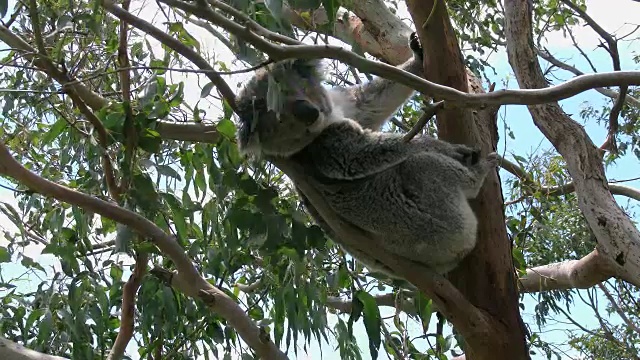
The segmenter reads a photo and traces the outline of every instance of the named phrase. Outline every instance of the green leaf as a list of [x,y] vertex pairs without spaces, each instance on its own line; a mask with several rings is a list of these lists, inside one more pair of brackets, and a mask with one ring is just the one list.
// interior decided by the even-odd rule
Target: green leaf
[[214,84],[213,82],[209,82],[203,87],[201,91],[200,98],[204,98],[210,95],[210,93],[214,86]]
[[[167,67],[167,63],[162,59],[152,59],[148,65],[152,68],[165,68]],[[155,70],[158,75],[162,75],[166,73],[167,70],[161,69],[155,69]]]
[[21,264],[27,268],[32,268],[45,272],[45,270],[40,264],[36,262],[31,258],[23,254],[22,253],[22,257]]
[[352,306],[350,316],[347,325],[348,332],[352,337],[353,329],[353,323],[357,322],[361,315],[363,310],[364,305],[363,304],[355,295],[352,298]]
[[235,137],[236,129],[235,125],[230,119],[226,118],[225,118],[218,122],[216,126],[216,128],[220,134],[224,136],[228,139],[234,139]]
[[120,112],[113,111],[108,113],[104,119],[103,124],[107,130],[108,130],[120,133],[122,132],[122,127],[124,123],[125,117],[124,113]]
[[0,0],[0,18],[2,18],[7,14],[8,8],[8,0]]
[[60,119],[56,121],[43,138],[42,141],[42,146],[50,144],[54,139],[55,139],[65,130],[67,125],[67,121],[62,117]]
[[363,319],[365,327],[369,340],[369,347],[372,360],[376,360],[378,355],[378,350],[381,343],[381,318],[378,306],[374,297],[367,293],[359,290],[355,294],[363,305]]
[[110,276],[114,282],[120,281],[121,280],[123,275],[123,271],[118,265],[114,264],[113,264],[110,269]]
[[339,1],[335,0],[321,0],[323,7],[325,8],[329,23],[328,25],[330,25],[332,29],[334,24],[337,11],[340,5]]
[[46,310],[44,317],[40,323],[39,326],[37,338],[39,343],[44,343],[49,341],[53,328],[53,315],[50,310]]
[[11,260],[11,256],[7,249],[7,248],[0,246],[0,263],[10,262]]
[[279,23],[282,18],[283,1],[281,0],[265,0],[264,2],[266,6],[274,18],[275,18]]
[[186,239],[189,235],[188,227],[186,220],[185,222],[186,216],[182,204],[178,198],[171,194],[167,193],[163,193],[162,196],[167,203],[173,215],[172,217],[176,230],[177,234],[179,238]]
[[418,314],[421,320],[423,328],[425,332],[427,331],[433,314],[432,304],[432,300],[425,297],[422,293],[418,293],[416,300],[416,306],[418,310]]
[[138,146],[142,149],[150,153],[159,153],[162,143],[162,139],[159,133],[156,131],[146,128],[141,135],[138,141]]

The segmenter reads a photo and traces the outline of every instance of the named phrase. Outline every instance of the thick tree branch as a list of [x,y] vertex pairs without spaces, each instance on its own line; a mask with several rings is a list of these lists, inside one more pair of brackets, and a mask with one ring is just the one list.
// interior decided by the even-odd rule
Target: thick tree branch
[[[579,206],[598,242],[597,249],[599,254],[612,260],[618,268],[615,272],[625,279],[633,279],[633,284],[640,284],[640,232],[616,202],[607,186],[607,182],[599,151],[593,144],[583,128],[566,114],[556,102],[542,105],[529,106],[529,110],[536,125],[566,161],[568,170],[574,182]],[[525,0],[505,0],[507,49],[509,60],[521,88],[528,89],[545,88],[547,84],[532,46],[531,4]]]
[[208,293],[215,301],[208,299],[207,304],[233,327],[247,344],[261,357],[269,359],[287,359],[286,355],[279,350],[273,343],[261,337],[261,331],[236,302],[223,292],[212,285],[202,277],[177,241],[149,220],[138,214],[127,210],[116,205],[57,184],[43,178],[25,168],[15,160],[4,144],[0,141],[0,174],[11,177],[36,192],[96,213],[128,226],[142,236],[150,238],[157,247],[173,261],[178,272],[175,277],[186,285],[181,289],[190,297],[200,297],[202,291]]
[[611,260],[599,254],[597,250],[595,250],[580,260],[572,260],[535,267],[527,270],[526,275],[520,278],[518,283],[520,291],[525,293],[546,291],[550,290],[573,289],[585,289],[593,286],[614,276],[616,272],[615,267],[612,265]]
[[0,359],[9,360],[69,360],[66,358],[56,356],[48,355],[29,349],[23,346],[11,341],[3,337],[0,337]]

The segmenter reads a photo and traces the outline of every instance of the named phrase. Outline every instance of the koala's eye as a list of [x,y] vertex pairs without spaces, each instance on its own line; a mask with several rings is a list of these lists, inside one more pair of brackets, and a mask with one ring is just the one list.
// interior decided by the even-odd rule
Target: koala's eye
[[319,115],[319,110],[309,102],[304,100],[297,100],[293,102],[291,112],[297,119],[309,124],[313,123],[318,119]]

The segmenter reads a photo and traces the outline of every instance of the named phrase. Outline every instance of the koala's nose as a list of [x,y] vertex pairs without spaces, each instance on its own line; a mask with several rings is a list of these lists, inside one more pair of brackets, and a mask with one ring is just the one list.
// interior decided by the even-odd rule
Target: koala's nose
[[319,111],[314,105],[309,102],[305,100],[295,100],[292,105],[292,114],[300,121],[310,124],[314,123],[318,119],[319,115]]

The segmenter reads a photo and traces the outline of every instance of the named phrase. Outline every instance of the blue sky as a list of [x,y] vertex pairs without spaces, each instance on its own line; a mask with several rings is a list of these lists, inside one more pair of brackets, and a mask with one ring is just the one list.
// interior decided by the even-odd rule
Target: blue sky
[[[510,105],[501,108],[499,116],[500,141],[498,151],[508,156],[512,153],[524,155],[552,147],[535,126],[525,106]],[[640,4],[625,0],[613,0],[605,2],[593,0],[587,1],[588,11],[607,30],[614,31],[626,22],[633,22],[636,14],[640,13]],[[597,39],[588,28],[579,28],[576,35],[599,71],[611,71],[611,61],[604,49],[596,49]],[[586,63],[577,53],[570,48],[570,43],[558,33],[548,38],[549,48],[554,55],[587,72]],[[636,157],[628,156],[607,168],[608,179],[626,179],[636,177],[640,174],[640,166]],[[566,112],[574,115],[574,119],[582,123],[577,115],[583,103],[603,104],[603,97],[592,89],[560,103]],[[496,89],[503,89],[503,79],[509,78],[509,88],[517,88],[517,83],[513,77],[504,52],[498,52],[491,57],[490,62],[496,69],[497,75],[490,78],[497,83]],[[572,308],[572,313],[585,327],[594,327],[598,324],[590,311],[585,306],[577,305]],[[632,54],[640,49],[637,43],[623,43],[620,50],[624,55],[622,62],[623,69],[638,69],[631,59]],[[605,140],[606,128],[591,121],[583,125],[595,144],[599,145]],[[542,335],[545,340],[562,343],[565,338],[562,329],[567,327],[561,324],[555,324],[546,330],[558,329]],[[365,333],[361,323],[355,329],[365,359],[369,358]],[[2,264],[0,268],[5,276],[18,276],[23,271],[18,264]],[[523,314],[525,320],[532,324],[531,319],[532,310],[536,303],[535,295],[525,297],[526,309]],[[305,357],[299,352],[299,358],[319,359],[320,350],[317,344],[312,344],[309,350],[309,356]],[[0,188],[0,201],[13,202],[13,193]],[[338,358],[332,347],[323,346],[323,354],[326,359]],[[37,251],[33,251],[32,256],[44,264],[52,264],[50,258],[39,256]],[[515,140],[505,136],[503,118],[515,135]],[[40,279],[25,279],[23,286],[32,287],[37,285]],[[195,99],[199,98],[199,87],[186,87],[194,90],[188,95]],[[625,184],[640,189],[640,181],[636,180]],[[555,73],[566,79],[570,78],[571,74],[560,71]],[[0,215],[0,226],[9,226],[8,221]],[[501,169],[500,174],[503,181],[510,175]],[[383,316],[389,313],[390,308],[383,308]],[[616,196],[623,206],[627,200]],[[413,331],[420,331],[416,327],[412,327]],[[637,213],[638,207],[637,201],[635,207]],[[10,1],[11,9],[14,1]],[[0,245],[3,240],[0,235]],[[619,32],[625,33],[626,29]],[[640,220],[636,215],[635,220]]]

